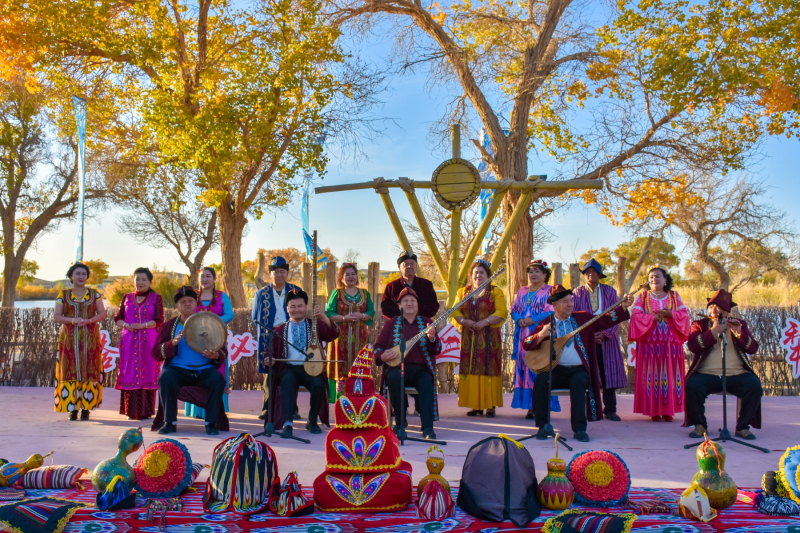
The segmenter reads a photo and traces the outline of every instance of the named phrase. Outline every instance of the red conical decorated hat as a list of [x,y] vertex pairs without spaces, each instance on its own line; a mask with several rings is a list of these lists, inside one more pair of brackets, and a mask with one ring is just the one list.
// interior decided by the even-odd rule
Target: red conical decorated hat
[[350,370],[349,375],[345,382],[345,395],[353,397],[356,396],[372,396],[375,392],[374,383],[372,375],[372,363],[374,351],[371,345],[367,344],[357,355]]

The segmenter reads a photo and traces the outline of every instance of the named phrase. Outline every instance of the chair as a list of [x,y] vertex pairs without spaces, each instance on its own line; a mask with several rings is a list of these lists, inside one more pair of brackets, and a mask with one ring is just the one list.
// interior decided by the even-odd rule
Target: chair
[[[203,409],[207,407],[208,400],[207,391],[201,387],[191,386],[180,387],[178,394],[178,400],[191,403]],[[151,431],[156,431],[164,425],[165,413],[160,393],[159,391],[157,411],[151,427]],[[230,427],[229,420],[225,412],[224,408],[221,408],[217,423],[217,428],[221,431],[229,431]]]
[[[387,402],[389,415],[389,427],[393,427],[393,419],[394,419],[391,400],[391,395],[389,394],[388,385],[384,386],[384,393],[383,395]],[[418,391],[415,387],[407,386],[405,388],[405,395],[410,396],[414,396],[418,395]],[[405,420],[407,424],[408,418],[406,415]]]

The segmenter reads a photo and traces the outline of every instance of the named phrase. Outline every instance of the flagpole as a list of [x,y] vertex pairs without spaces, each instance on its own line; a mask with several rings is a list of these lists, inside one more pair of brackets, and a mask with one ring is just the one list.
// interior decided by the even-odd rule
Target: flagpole
[[86,128],[86,100],[73,95],[73,99],[78,137],[78,158],[77,156],[79,190],[77,212],[78,225],[77,230],[75,248],[75,259],[77,263],[83,260],[84,230],[84,212],[85,190],[85,150]]

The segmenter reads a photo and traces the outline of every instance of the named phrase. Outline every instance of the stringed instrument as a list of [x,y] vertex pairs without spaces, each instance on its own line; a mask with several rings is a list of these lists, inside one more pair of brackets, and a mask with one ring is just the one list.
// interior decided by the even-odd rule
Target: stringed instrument
[[[538,349],[525,351],[525,363],[529,369],[538,374],[550,371],[550,349],[549,342],[544,341],[540,345]],[[619,301],[568,334],[553,340],[555,352],[555,357],[552,364],[553,368],[558,365],[564,349],[568,341],[577,335],[583,330],[622,304],[624,300]],[[643,283],[630,295],[634,295],[643,289],[649,286],[649,283]],[[551,326],[551,336],[555,333],[553,326]]]
[[312,302],[311,307],[312,311],[311,324],[311,336],[308,349],[306,352],[306,359],[304,363],[304,369],[307,374],[311,376],[318,376],[324,372],[326,365],[321,347],[319,342],[317,328],[317,318],[315,312],[317,304],[317,282],[318,278],[317,271],[317,262],[318,258],[317,251],[317,231],[313,231],[312,276]]
[[[461,300],[435,320],[425,329],[411,339],[406,340],[406,348],[405,353],[408,353],[416,343],[420,341],[430,327],[435,327],[443,321],[447,319],[450,315],[473,296],[478,293],[491,283],[491,281],[505,271],[505,267],[501,267],[497,272],[490,277],[477,288],[468,294]],[[401,355],[400,345],[399,344],[387,351],[397,354],[395,355],[398,357],[384,362],[390,366],[395,367],[400,365]]]

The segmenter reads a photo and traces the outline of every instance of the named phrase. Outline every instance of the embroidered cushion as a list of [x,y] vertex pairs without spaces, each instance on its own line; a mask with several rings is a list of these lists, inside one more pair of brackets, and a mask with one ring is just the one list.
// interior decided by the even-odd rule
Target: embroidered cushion
[[83,488],[78,481],[88,473],[87,469],[74,466],[64,465],[54,465],[38,468],[30,471],[25,474],[17,481],[16,486],[19,488],[34,489],[54,489]]
[[576,502],[587,506],[608,507],[620,504],[626,501],[631,484],[630,476],[627,466],[617,454],[606,450],[589,450],[575,455],[568,465],[566,474],[575,489],[576,495]]
[[201,463],[193,463],[192,466],[191,483],[190,485],[194,483],[202,470],[208,466]]
[[375,428],[371,428],[354,431],[350,429],[342,429],[337,426],[326,435],[326,472],[344,472],[342,473],[389,471],[399,468],[401,461],[399,445],[399,441],[393,432]]
[[404,510],[411,501],[412,491],[411,465],[403,460],[398,470],[371,474],[359,473],[354,474],[336,473],[324,473],[316,478],[314,485],[314,497],[317,508],[324,512],[378,512]]
[[61,533],[72,515],[80,508],[90,506],[89,504],[74,502],[55,498],[45,497],[0,506],[0,530],[9,531],[19,531],[27,533]]
[[184,445],[173,439],[159,439],[146,448],[133,466],[136,476],[136,489],[145,498],[169,498],[177,496],[192,484],[194,470],[190,454]]
[[630,533],[633,522],[637,519],[635,514],[611,514],[583,511],[575,509],[565,511],[557,517],[548,519],[542,529],[542,533]]
[[313,513],[314,507],[314,501],[306,498],[303,494],[302,489],[298,481],[296,472],[290,472],[282,484],[274,483],[271,492],[269,500],[269,507],[272,512],[279,516],[287,517],[304,516]]
[[388,406],[384,398],[376,395],[366,396],[354,396],[344,395],[336,400],[334,411],[336,428],[346,429],[365,428],[388,428]]
[[796,516],[800,515],[800,505],[796,502],[789,498],[775,495],[770,495],[763,491],[760,491],[754,502],[759,512],[772,516]]

